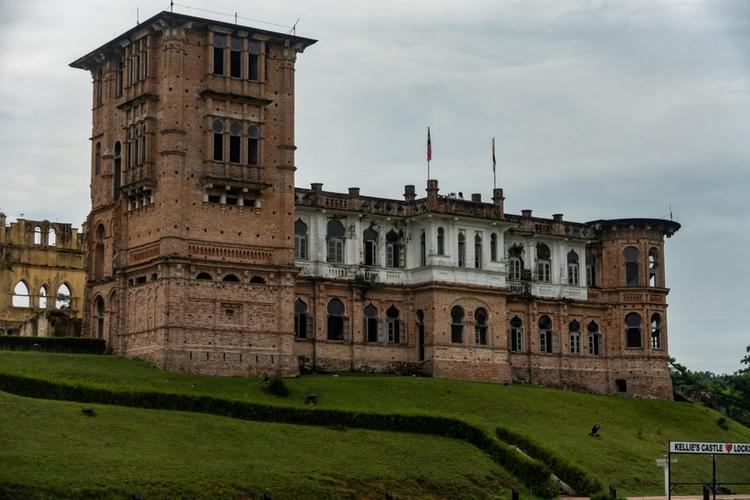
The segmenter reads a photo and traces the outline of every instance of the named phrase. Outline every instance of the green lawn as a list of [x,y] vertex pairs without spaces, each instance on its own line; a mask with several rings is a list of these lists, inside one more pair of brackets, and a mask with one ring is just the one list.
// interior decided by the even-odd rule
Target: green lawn
[[[318,395],[321,407],[364,411],[421,413],[456,417],[477,424],[491,432],[497,424],[525,434],[594,475],[605,485],[614,484],[620,494],[657,494],[663,491],[661,469],[656,467],[655,460],[665,455],[668,439],[734,441],[750,442],[750,430],[730,420],[728,431],[717,425],[719,413],[690,404],[586,394],[520,385],[504,385],[411,377],[351,375],[311,375],[285,381],[293,392],[286,399],[265,394],[258,379],[234,377],[215,377],[158,371],[144,363],[115,357],[14,352],[0,352],[0,372],[39,377],[60,382],[73,382],[118,389],[151,390],[195,394],[285,405],[302,405],[304,394],[312,392]],[[686,458],[678,468],[677,473],[692,480],[702,480],[708,470],[703,462]],[[750,482],[750,458],[735,461],[723,467],[724,474],[736,477],[738,481]],[[593,423],[601,423],[600,439],[587,436]]]
[[[381,498],[389,488],[400,498],[508,497],[513,481],[489,458],[469,444],[457,440],[421,435],[251,422],[200,414],[28,399],[0,392],[0,444],[0,497],[127,497],[137,492],[148,498],[253,496],[268,490],[277,498],[366,497]],[[88,417],[80,411],[85,407],[95,408],[96,416]]]

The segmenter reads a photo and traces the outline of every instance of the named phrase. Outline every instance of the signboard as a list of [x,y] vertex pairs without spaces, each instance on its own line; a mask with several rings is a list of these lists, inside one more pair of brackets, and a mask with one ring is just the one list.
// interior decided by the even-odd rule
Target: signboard
[[750,443],[713,442],[672,441],[670,441],[669,446],[670,453],[687,454],[706,454],[729,455],[750,455]]

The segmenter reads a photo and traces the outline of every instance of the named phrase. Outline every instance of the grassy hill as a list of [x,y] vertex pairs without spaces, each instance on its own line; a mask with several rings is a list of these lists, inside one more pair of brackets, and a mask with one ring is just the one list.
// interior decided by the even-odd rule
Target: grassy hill
[[[127,497],[138,491],[144,498],[211,497],[252,497],[269,490],[277,498],[365,497],[383,498],[386,491],[391,490],[400,498],[442,498],[462,496],[481,498],[501,495],[507,498],[514,481],[488,457],[466,443],[446,438],[409,434],[252,422],[200,414],[28,399],[0,392],[2,463],[0,470],[0,498]],[[93,418],[82,414],[83,407],[95,409]]]
[[[284,398],[266,394],[259,379],[232,377],[214,377],[158,371],[141,362],[114,357],[11,352],[0,352],[0,372],[64,383],[120,391],[154,391],[193,395],[205,395],[236,400],[302,408],[305,394],[314,393],[320,398],[318,408],[341,409],[365,412],[444,416],[460,419],[493,433],[498,426],[527,437],[596,478],[604,485],[616,485],[619,494],[658,494],[663,491],[661,470],[655,466],[655,460],[665,455],[669,439],[733,441],[750,442],[750,429],[729,420],[724,428],[718,424],[720,414],[691,404],[586,394],[520,385],[503,385],[412,377],[350,375],[313,375],[285,381],[292,393]],[[709,468],[705,457],[682,458],[675,470],[676,477],[699,481],[708,479]],[[742,482],[750,482],[750,458],[722,463],[721,473]],[[601,424],[600,438],[594,438],[587,435],[593,423]]]

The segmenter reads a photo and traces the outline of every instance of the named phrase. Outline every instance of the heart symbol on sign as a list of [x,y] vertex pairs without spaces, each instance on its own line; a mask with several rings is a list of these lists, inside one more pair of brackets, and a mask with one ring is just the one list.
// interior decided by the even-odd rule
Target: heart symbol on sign
[[727,452],[730,453],[732,450],[733,446],[734,445],[730,443],[726,443],[724,446]]

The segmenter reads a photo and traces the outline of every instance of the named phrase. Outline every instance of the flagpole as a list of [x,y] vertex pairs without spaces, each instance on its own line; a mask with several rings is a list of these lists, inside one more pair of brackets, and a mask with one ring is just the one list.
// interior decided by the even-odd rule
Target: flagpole
[[427,165],[428,181],[430,180],[430,163],[432,155],[431,145],[431,141],[430,128],[428,125],[427,130],[427,153],[426,157],[427,161]]
[[493,194],[495,189],[497,188],[496,181],[496,166],[495,145],[495,139],[493,136],[492,141],[492,152],[493,174]]

